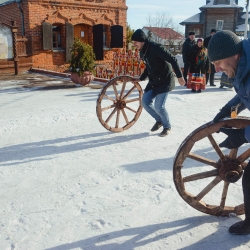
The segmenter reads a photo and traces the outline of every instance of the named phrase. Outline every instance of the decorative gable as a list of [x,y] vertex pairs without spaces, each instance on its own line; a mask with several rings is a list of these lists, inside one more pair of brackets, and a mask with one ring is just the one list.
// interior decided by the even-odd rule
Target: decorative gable
[[53,23],[63,23],[68,22],[68,18],[61,14],[60,11],[56,10],[52,15],[47,14],[46,16],[48,17],[46,18],[48,22]]
[[77,16],[72,18],[70,18],[71,23],[74,24],[78,24],[80,20],[80,23],[82,23],[92,26],[96,23],[95,22],[92,18],[87,17],[85,14],[81,13]]
[[99,18],[95,20],[95,23],[98,24],[100,23],[108,25],[114,25],[114,22],[109,18],[108,17],[106,14],[102,14]]

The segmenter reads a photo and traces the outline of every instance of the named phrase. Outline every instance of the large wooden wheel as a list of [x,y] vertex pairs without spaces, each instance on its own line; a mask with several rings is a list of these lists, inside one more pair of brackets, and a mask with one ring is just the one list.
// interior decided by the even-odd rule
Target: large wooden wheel
[[[245,117],[239,117],[235,119],[222,120],[215,124],[210,122],[198,128],[189,135],[183,142],[179,148],[174,159],[173,174],[174,181],[176,188],[180,195],[189,205],[202,212],[213,215],[220,216],[228,216],[231,212],[239,215],[244,214],[244,203],[238,204],[239,197],[243,202],[241,181],[239,181],[248,162],[247,160],[250,156],[250,149],[246,145],[239,148],[230,150],[224,148],[220,148],[218,144],[226,138],[226,135],[222,133],[215,133],[222,127],[244,128],[250,125],[250,119]],[[202,151],[198,148],[201,143],[204,149],[204,143],[209,146]],[[199,191],[197,194],[197,187]]]
[[140,115],[142,110],[142,105],[141,103],[143,91],[139,83],[134,81],[132,77],[128,76],[120,76],[110,80],[103,88],[100,93],[97,100],[97,105],[96,110],[98,118],[101,124],[108,130],[115,132],[121,132],[129,128],[136,122]]

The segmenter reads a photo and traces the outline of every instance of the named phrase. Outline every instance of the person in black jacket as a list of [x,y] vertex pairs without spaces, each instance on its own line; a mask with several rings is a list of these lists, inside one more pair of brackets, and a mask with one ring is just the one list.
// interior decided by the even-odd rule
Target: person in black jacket
[[187,77],[190,65],[189,62],[189,57],[191,50],[192,46],[196,45],[195,44],[195,32],[189,32],[189,36],[188,37],[183,44],[182,49],[182,54],[184,66],[184,70],[183,74],[185,82],[186,82],[185,87],[187,84]]
[[154,118],[156,122],[152,128],[151,132],[157,131],[161,127],[163,126],[163,130],[159,136],[164,136],[168,135],[171,129],[171,126],[168,113],[165,107],[165,103],[167,99],[169,93],[175,86],[175,73],[181,86],[186,85],[180,68],[176,58],[165,48],[160,44],[150,41],[147,37],[143,30],[139,29],[133,33],[132,38],[133,43],[135,47],[139,50],[142,57],[146,66],[143,72],[138,80],[143,81],[148,77],[149,81],[145,88],[142,100],[142,104],[145,110]]
[[[206,74],[206,85],[208,82],[208,80],[209,78],[210,86],[217,86],[214,83],[215,69],[214,65],[210,63],[209,64],[209,60],[207,63],[209,71],[208,69],[208,72]],[[204,41],[204,45],[207,49],[208,47],[208,45],[212,37],[216,32],[216,30],[215,29],[211,29],[210,36],[205,38]]]

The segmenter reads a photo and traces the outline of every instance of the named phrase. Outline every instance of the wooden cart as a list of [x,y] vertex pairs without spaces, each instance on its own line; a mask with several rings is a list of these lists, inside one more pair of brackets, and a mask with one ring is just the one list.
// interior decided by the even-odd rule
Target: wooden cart
[[[242,194],[241,178],[244,170],[248,162],[247,160],[250,156],[250,151],[249,147],[243,146],[238,149],[221,149],[218,144],[223,141],[227,136],[222,133],[215,133],[222,127],[244,128],[250,125],[250,119],[246,117],[237,117],[239,118],[223,120],[215,124],[210,122],[198,128],[187,137],[180,146],[177,152],[174,160],[173,175],[175,185],[180,195],[189,205],[198,210],[205,213],[218,216],[227,216],[231,213],[239,215],[244,214],[244,203],[237,205],[237,201]],[[206,150],[199,150],[200,143],[204,146],[204,142],[208,146]],[[197,186],[200,191],[196,194]]]
[[141,104],[143,92],[141,87],[139,83],[132,80],[135,78],[128,76],[121,76],[114,78],[107,82],[101,91],[98,97],[97,102],[96,110],[97,116],[101,124],[108,130],[115,132],[121,132],[131,127],[138,119],[141,113],[142,109],[142,104]]

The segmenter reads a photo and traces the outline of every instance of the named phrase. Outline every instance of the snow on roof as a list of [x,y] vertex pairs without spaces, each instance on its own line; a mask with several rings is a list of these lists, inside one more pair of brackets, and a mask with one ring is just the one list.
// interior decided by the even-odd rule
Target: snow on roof
[[228,4],[214,4],[214,1],[211,1],[205,5],[201,6],[200,9],[207,8],[244,8],[239,6],[235,3],[235,0],[230,0],[230,3]]
[[[242,25],[237,25],[236,32],[244,32],[245,30],[245,24],[240,24]],[[248,29],[246,30],[249,30],[249,25],[247,24],[248,25]]]
[[184,23],[184,22],[187,23],[195,23],[200,22],[200,14],[202,13],[197,13],[199,14],[196,14],[181,22]]
[[[242,19],[245,19],[246,17],[246,12],[244,12],[241,16]],[[250,12],[248,15],[248,20],[250,17]],[[240,12],[239,14],[241,14]]]

